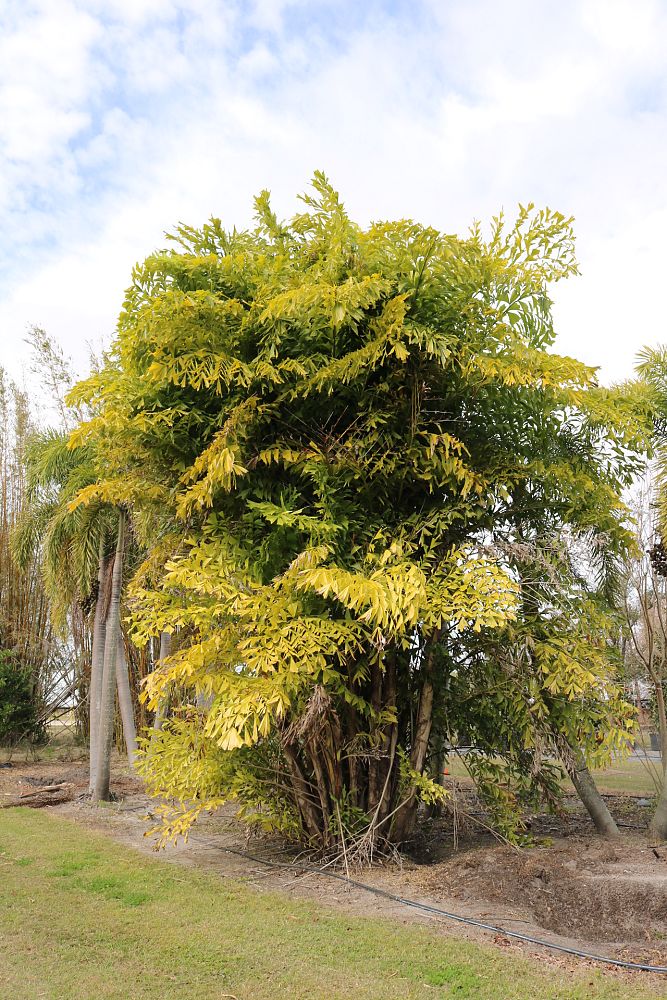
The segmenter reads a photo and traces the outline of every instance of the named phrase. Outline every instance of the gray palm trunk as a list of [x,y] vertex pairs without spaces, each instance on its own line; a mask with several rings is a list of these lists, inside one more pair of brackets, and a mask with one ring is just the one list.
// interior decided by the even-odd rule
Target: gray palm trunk
[[111,594],[106,626],[105,644],[97,757],[93,790],[93,799],[97,801],[110,799],[110,765],[113,736],[116,678],[116,666],[120,631],[120,603],[122,584],[122,570],[125,520],[123,512],[119,513],[117,543],[112,578]]
[[649,836],[652,843],[658,843],[667,840],[667,787],[664,782],[656,807],[649,826]]
[[[649,825],[649,836],[652,843],[657,843],[667,840],[667,727],[664,723],[665,712],[664,707],[664,697],[662,697],[662,711],[660,711],[661,703],[659,698],[658,703],[660,727],[660,741],[662,760],[662,785],[653,816]],[[662,685],[656,685],[656,692],[662,694]]]
[[590,773],[583,754],[580,750],[572,748],[573,760],[573,766],[568,769],[570,777],[581,800],[588,812],[598,833],[603,836],[609,838],[620,836],[619,830]]
[[[166,719],[169,707],[169,700],[168,695],[163,695],[158,705],[153,724],[153,729],[157,731],[161,730]],[[171,645],[171,634],[166,632],[161,632],[160,639],[159,662],[161,662],[170,655]]]
[[98,590],[94,615],[90,686],[89,693],[89,790],[93,793],[96,770],[99,739],[99,725],[104,664],[105,640],[106,630],[105,597],[104,591],[108,561],[104,556],[103,551],[104,540],[100,539],[100,547],[98,577]]
[[118,698],[125,742],[129,764],[132,768],[135,762],[137,750],[136,730],[133,701],[130,687],[128,667],[125,651],[123,636],[119,633],[116,662],[116,677]]

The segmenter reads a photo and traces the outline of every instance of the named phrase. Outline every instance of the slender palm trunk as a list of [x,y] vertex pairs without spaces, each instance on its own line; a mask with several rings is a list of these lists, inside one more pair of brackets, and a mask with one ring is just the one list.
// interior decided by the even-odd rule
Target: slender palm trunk
[[667,711],[665,705],[662,674],[655,680],[655,686],[656,704],[658,717],[663,776],[667,774]]
[[655,810],[649,826],[649,835],[652,842],[659,842],[667,840],[667,724],[665,718],[665,704],[662,683],[656,683],[656,698],[658,709],[660,736],[660,743],[662,759],[662,785]]
[[89,692],[89,790],[93,792],[96,771],[99,740],[99,727],[104,659],[106,626],[105,607],[105,596],[104,592],[108,562],[104,556],[104,539],[100,538],[98,577],[98,588],[94,618],[91,664],[91,676]]
[[[157,708],[153,725],[153,729],[157,731],[161,730],[168,713],[169,707],[169,698],[165,694],[161,699]],[[161,632],[160,639],[159,662],[161,662],[170,655],[171,645],[171,634],[166,632]]]
[[118,698],[128,759],[130,766],[134,766],[137,751],[136,728],[134,714],[134,709],[129,680],[128,667],[125,651],[123,636],[119,633],[116,663],[116,677]]
[[608,838],[620,836],[618,828],[592,777],[580,750],[573,748],[574,765],[568,769],[571,779],[582,802],[589,813],[597,831],[601,835]]
[[125,514],[121,511],[119,515],[116,552],[113,569],[111,594],[107,619],[105,643],[97,760],[93,793],[93,800],[108,800],[110,795],[110,764],[113,735],[116,677],[116,664],[120,631],[120,603],[122,583],[122,569],[124,542]]
[[[434,652],[433,647],[427,655],[414,734],[413,744],[410,759],[410,766],[420,774],[423,772],[427,756],[432,725],[434,696],[433,679],[433,660]],[[406,800],[400,807],[392,828],[392,838],[398,843],[406,841],[413,833],[416,821],[418,803],[416,794],[413,789]]]
[[649,835],[651,842],[655,843],[667,840],[667,777],[663,777],[663,784],[654,813],[649,826]]

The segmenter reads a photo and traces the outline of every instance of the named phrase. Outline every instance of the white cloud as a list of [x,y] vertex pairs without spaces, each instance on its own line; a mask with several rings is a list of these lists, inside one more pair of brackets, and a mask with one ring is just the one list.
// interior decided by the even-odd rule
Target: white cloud
[[583,277],[555,289],[562,348],[603,366],[608,379],[627,374],[640,344],[667,338],[655,301],[661,278],[662,234],[667,215],[666,70],[661,56],[667,31],[667,10],[658,0],[570,0],[561,4],[484,0],[426,0],[402,7],[281,0],[213,4],[206,0],[45,0],[30,7],[14,5],[0,43],[0,118],[4,150],[0,191],[0,223],[13,234],[0,310],[0,364],[19,365],[23,331],[30,322],[42,323],[81,358],[84,339],[110,333],[133,262],[162,242],[162,232],[181,220],[197,224],[214,212],[230,225],[250,222],[252,196],[268,185],[280,213],[289,214],[313,169],[322,167],[338,185],[352,214],[361,221],[407,215],[452,231],[531,199],[576,215]]
[[101,25],[88,14],[65,0],[57,5],[44,4],[31,16],[25,14],[14,30],[4,31],[0,36],[0,118],[6,143],[4,154],[8,159],[35,166],[49,158],[61,156],[68,142],[89,122],[88,104],[94,96],[96,75],[91,56],[92,45],[101,35]]

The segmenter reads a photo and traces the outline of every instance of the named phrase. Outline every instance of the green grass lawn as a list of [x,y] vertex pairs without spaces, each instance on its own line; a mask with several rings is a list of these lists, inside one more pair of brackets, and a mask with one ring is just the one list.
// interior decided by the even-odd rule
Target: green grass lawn
[[[596,782],[601,792],[611,794],[615,793],[648,796],[656,794],[654,776],[658,776],[659,762],[653,761],[647,762],[637,758],[628,758],[616,762],[614,766],[598,770],[592,772]],[[468,776],[463,760],[452,755],[447,766],[451,775],[459,778]],[[568,779],[566,783],[569,790],[573,790],[572,786]]]
[[650,797],[656,794],[656,786],[653,779],[660,779],[660,761],[644,761],[634,758],[617,761],[613,766],[592,772],[600,791],[606,793],[620,793],[646,796]]
[[259,893],[239,883],[145,857],[44,812],[20,809],[0,811],[0,996],[16,1000],[89,1000],[93,998],[208,1000],[235,997],[239,1000],[342,998],[384,1000],[439,996],[473,1000],[641,1000],[663,996],[666,982],[653,989],[637,977],[620,980],[583,966],[579,973],[546,968],[541,958],[511,954],[496,948],[448,938],[435,927],[410,925],[386,919],[351,917],[286,896]]

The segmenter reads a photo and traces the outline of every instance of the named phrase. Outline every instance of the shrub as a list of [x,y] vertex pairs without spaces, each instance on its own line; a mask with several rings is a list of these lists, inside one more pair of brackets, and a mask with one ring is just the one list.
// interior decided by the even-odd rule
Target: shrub
[[9,651],[0,650],[0,744],[11,746],[23,739],[38,741],[43,735],[43,729],[38,720],[29,672],[15,658]]

